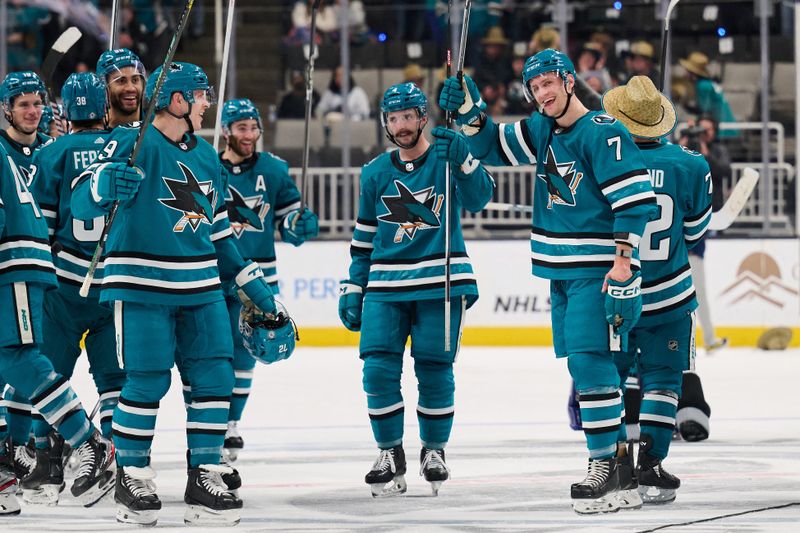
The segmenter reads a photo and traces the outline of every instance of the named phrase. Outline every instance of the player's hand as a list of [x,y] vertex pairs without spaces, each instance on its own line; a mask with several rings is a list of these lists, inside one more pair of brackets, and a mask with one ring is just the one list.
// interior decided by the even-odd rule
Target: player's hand
[[611,278],[606,279],[607,290],[605,300],[605,313],[607,322],[613,326],[616,333],[621,334],[629,332],[636,324],[642,312],[641,285],[641,275],[637,270],[626,280],[621,282]]
[[91,189],[92,195],[97,203],[116,200],[124,201],[134,197],[144,177],[143,171],[136,166],[130,167],[123,162],[102,163],[93,173],[91,179]]
[[246,265],[236,276],[234,281],[237,288],[238,295],[244,306],[250,303],[259,311],[264,314],[274,315],[276,312],[276,307],[274,297],[272,291],[263,275],[263,272],[257,263],[249,261]]
[[442,109],[457,113],[456,120],[466,135],[473,135],[479,131],[477,123],[482,110],[485,106],[477,86],[469,75],[464,75],[461,83],[456,76],[452,76],[445,80],[439,99],[439,104]]
[[470,152],[468,144],[463,134],[454,131],[440,126],[433,129],[432,135],[435,139],[435,148],[438,158],[449,161],[457,166],[461,172],[454,173],[457,178],[462,178],[472,173],[479,165],[479,161],[474,158]]
[[344,280],[340,282],[340,291],[338,310],[341,321],[348,330],[356,332],[361,330],[361,324],[363,301],[363,288],[360,286],[348,280]]
[[292,211],[285,216],[282,224],[281,231],[282,239],[286,242],[298,247],[307,240],[316,237],[319,232],[319,224],[317,215],[307,208],[302,211],[298,209]]

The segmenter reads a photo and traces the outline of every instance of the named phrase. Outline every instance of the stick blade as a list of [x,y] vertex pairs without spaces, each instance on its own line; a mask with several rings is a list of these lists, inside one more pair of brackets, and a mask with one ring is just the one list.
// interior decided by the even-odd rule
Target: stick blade
[[755,169],[748,167],[743,171],[742,175],[723,206],[718,212],[714,213],[709,224],[708,229],[714,231],[720,231],[728,228],[735,220],[742,211],[758,183],[760,175]]
[[82,36],[81,32],[77,27],[73,26],[63,32],[51,47],[54,50],[63,54],[67,52]]

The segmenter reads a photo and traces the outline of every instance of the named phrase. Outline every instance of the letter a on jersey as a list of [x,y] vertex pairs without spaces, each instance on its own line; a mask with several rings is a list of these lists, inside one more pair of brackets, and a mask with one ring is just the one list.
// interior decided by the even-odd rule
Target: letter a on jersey
[[395,243],[401,243],[405,235],[412,240],[417,230],[441,227],[439,215],[443,202],[443,195],[435,195],[433,186],[413,193],[400,180],[395,180],[394,183],[398,192],[398,196],[382,196],[381,200],[389,212],[376,218],[382,221],[399,225],[394,238]]
[[263,201],[263,196],[259,194],[251,197],[245,197],[236,189],[229,185],[228,188],[230,194],[230,198],[226,198],[227,209],[231,227],[237,239],[246,231],[264,232],[264,220],[270,208],[270,204]]
[[191,170],[181,162],[177,162],[187,181],[183,181],[162,177],[173,197],[159,200],[163,205],[182,213],[181,217],[176,223],[173,229],[174,232],[182,232],[188,223],[194,232],[202,224],[212,224],[214,215],[213,207],[216,203],[216,192],[212,186],[212,181],[198,182]]
[[547,208],[552,209],[553,203],[558,204],[572,206],[576,206],[575,194],[578,186],[584,174],[574,169],[575,162],[559,163],[556,159],[553,151],[552,146],[548,146],[544,167],[545,172],[537,174],[538,178],[543,180],[547,184],[548,200]]

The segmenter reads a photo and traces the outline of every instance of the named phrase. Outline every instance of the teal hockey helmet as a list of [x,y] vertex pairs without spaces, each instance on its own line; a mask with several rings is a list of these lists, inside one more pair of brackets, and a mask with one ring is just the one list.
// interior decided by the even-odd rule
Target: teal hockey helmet
[[54,119],[54,115],[52,107],[48,105],[42,108],[42,115],[38,127],[38,131],[46,135],[50,135],[51,130],[51,126]]
[[[185,100],[191,104],[195,101],[194,90],[202,90],[206,91],[210,103],[214,103],[214,94],[206,74],[201,67],[191,63],[181,62],[174,62],[170,65],[161,89],[156,97],[155,112],[168,107],[173,94],[177,92],[181,93]],[[159,66],[148,79],[145,90],[145,96],[148,101],[152,100],[156,82],[161,73],[163,66]]]
[[109,76],[120,71],[124,67],[132,67],[144,78],[146,78],[146,71],[143,64],[138,56],[133,52],[125,47],[120,49],[108,50],[103,52],[98,59],[95,71],[105,82],[109,82]]
[[386,90],[381,101],[381,118],[383,126],[386,127],[386,115],[390,112],[408,109],[417,109],[420,118],[427,117],[427,98],[420,88],[415,84],[411,82],[407,82],[393,85]]
[[93,121],[102,120],[105,115],[107,106],[106,87],[102,79],[94,73],[88,72],[71,74],[62,87],[61,94],[65,115],[68,121]]
[[556,72],[566,84],[568,74],[575,76],[575,68],[569,57],[563,52],[549,48],[541,51],[527,59],[523,68],[523,88],[526,98],[529,102],[533,102],[534,98],[529,87],[529,83],[532,79],[548,72]]
[[8,73],[0,85],[0,98],[3,104],[9,109],[14,98],[22,94],[40,94],[45,105],[48,105],[47,91],[43,82],[39,76],[33,71],[22,71]]
[[249,119],[253,119],[257,122],[259,129],[263,130],[263,126],[259,111],[250,99],[244,98],[225,101],[221,114],[221,123],[222,127],[229,130],[231,125],[238,121]]
[[299,338],[295,324],[282,304],[276,301],[277,310],[275,315],[266,315],[251,308],[243,307],[239,320],[239,328],[243,341],[243,345],[250,355],[258,361],[267,364],[271,364],[289,358],[294,351],[296,342]]

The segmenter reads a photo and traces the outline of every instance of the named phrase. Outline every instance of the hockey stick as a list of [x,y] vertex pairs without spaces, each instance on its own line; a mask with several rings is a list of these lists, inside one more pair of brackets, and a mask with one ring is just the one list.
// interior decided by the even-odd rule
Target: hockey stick
[[[189,15],[195,0],[187,0],[171,42],[163,65],[155,84],[152,97],[148,104],[144,118],[136,138],[130,155],[127,161],[128,167],[133,167],[142,143],[142,139],[150,124],[157,100],[167,74],[171,67],[176,50],[182,34],[188,21]],[[99,260],[103,253],[109,232],[112,226],[119,207],[119,201],[115,200],[110,210],[84,280],[79,292],[82,297],[87,297]]]
[[112,4],[112,8],[110,21],[110,25],[108,46],[108,50],[112,50],[116,48],[116,42],[117,32],[119,21],[119,7],[120,0],[113,0]]
[[[307,185],[308,180],[307,176],[309,161],[310,139],[310,121],[313,103],[313,79],[315,55],[316,21],[316,16],[322,0],[314,0],[311,9],[311,18],[309,48],[306,70],[306,87],[305,104],[304,127],[304,143],[300,181],[301,203],[300,210],[300,214],[304,213],[306,209]],[[295,226],[300,217],[299,215],[294,220]]]
[[220,101],[217,106],[216,119],[213,142],[213,148],[217,151],[221,128],[221,118],[225,100],[225,93],[227,77],[228,63],[233,22],[234,16],[235,0],[229,0],[226,24],[226,31],[223,48],[223,55],[221,63],[219,94]]
[[659,76],[659,89],[663,90],[665,85],[666,73],[669,60],[667,56],[669,49],[670,34],[669,29],[671,15],[679,0],[670,0],[665,13],[661,42],[661,70]]
[[67,130],[62,111],[56,100],[53,79],[55,70],[60,62],[66,54],[77,42],[83,35],[77,27],[71,26],[60,35],[51,47],[45,58],[41,68],[42,75],[50,104],[53,110],[54,119],[57,123],[57,128],[63,135]]
[[[451,352],[451,247],[451,192],[452,179],[451,161],[446,161],[445,186],[445,281],[444,336],[444,347],[446,352]],[[471,6],[471,0],[465,0],[459,45],[456,73],[459,83],[463,84],[463,68],[464,64]],[[451,50],[447,50],[447,74],[449,78],[451,66]],[[453,120],[452,113],[446,112],[447,127],[451,129]]]

